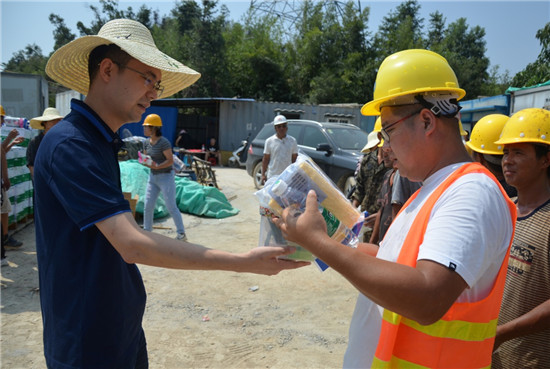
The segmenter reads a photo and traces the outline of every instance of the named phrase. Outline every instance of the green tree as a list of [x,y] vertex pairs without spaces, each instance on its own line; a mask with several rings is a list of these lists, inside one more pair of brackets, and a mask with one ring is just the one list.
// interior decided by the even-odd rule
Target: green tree
[[175,21],[170,25],[178,30],[179,35],[172,38],[178,42],[181,49],[179,53],[179,60],[202,74],[198,82],[182,93],[186,96],[226,96],[231,92],[229,88],[229,76],[227,66],[225,41],[223,37],[223,32],[226,26],[227,8],[223,7],[218,11],[217,6],[217,1],[203,0],[200,7],[195,1],[185,1],[177,2],[171,14]]
[[441,51],[444,35],[446,19],[440,12],[436,11],[436,12],[430,14],[429,25],[427,37],[425,47],[435,52],[439,52]]
[[234,96],[253,98],[259,100],[284,101],[291,102],[296,100],[291,94],[289,85],[285,75],[282,36],[282,31],[279,27],[275,18],[270,16],[252,18],[249,11],[245,16],[244,26],[239,23],[230,23],[224,33],[226,45],[228,66],[231,86]]
[[42,54],[42,50],[37,44],[30,44],[23,49],[13,54],[12,58],[9,59],[7,63],[2,64],[4,71],[33,74],[40,74],[45,76],[45,67],[48,59]]
[[81,36],[88,35],[96,35],[104,24],[111,20],[121,18],[132,19],[140,22],[148,28],[153,27],[153,19],[158,19],[158,13],[153,11],[145,5],[141,6],[137,14],[133,10],[131,6],[124,10],[118,9],[118,0],[100,0],[101,9],[94,5],[88,5],[94,14],[94,19],[89,27],[80,22],[77,22],[77,27]]
[[465,89],[467,94],[465,99],[475,99],[482,94],[482,87],[488,80],[489,76],[487,70],[489,66],[489,60],[485,55],[486,49],[485,47],[486,43],[484,39],[485,35],[485,30],[477,25],[470,30],[465,18],[459,18],[458,20],[450,24],[444,33],[444,39],[441,44],[441,55],[445,57],[455,72],[461,88]]
[[481,96],[492,96],[504,94],[505,92],[511,84],[511,78],[508,71],[503,72],[505,73],[500,73],[500,67],[497,65],[490,68],[489,73],[488,80],[481,87]]
[[62,46],[74,40],[76,37],[65,24],[65,22],[63,18],[53,13],[49,15],[49,21],[55,28],[53,32],[55,42],[54,45],[54,50],[56,50]]
[[287,47],[289,51],[285,70],[290,74],[288,79],[295,94],[299,97],[300,101],[313,103],[350,102],[364,101],[367,93],[371,88],[374,75],[371,68],[366,74],[369,56],[366,40],[369,8],[359,11],[355,3],[350,1],[345,4],[343,8],[337,7],[337,3],[305,2],[301,9],[301,17],[297,23],[297,33]]
[[373,41],[375,50],[377,51],[377,57],[379,64],[388,56],[396,52],[407,49],[416,48],[424,48],[425,41],[422,36],[423,19],[419,17],[420,4],[415,0],[409,0],[398,5],[395,11],[390,11],[389,15],[384,17],[378,31],[375,35]]
[[550,21],[541,29],[537,31],[536,36],[542,46],[540,54],[534,62],[527,65],[525,69],[516,74],[512,80],[511,85],[515,87],[521,87],[532,86],[537,84],[546,82],[550,80]]

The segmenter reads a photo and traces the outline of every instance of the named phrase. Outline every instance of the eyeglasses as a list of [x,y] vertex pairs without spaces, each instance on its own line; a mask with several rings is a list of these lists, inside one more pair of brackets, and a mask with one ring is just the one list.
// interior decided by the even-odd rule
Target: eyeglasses
[[275,128],[287,128],[287,124],[278,124],[280,125],[275,125]]
[[155,80],[151,77],[144,73],[137,70],[126,65],[122,65],[118,63],[113,61],[113,62],[121,68],[124,68],[132,71],[138,74],[142,77],[144,78],[144,84],[147,88],[155,90],[158,98],[161,96],[164,90],[164,86],[159,83],[162,81],[157,81]]
[[406,120],[421,112],[424,108],[421,108],[421,109],[396,121],[392,123],[381,129],[380,133],[385,142],[389,144],[390,140],[390,137],[387,130],[393,126]]

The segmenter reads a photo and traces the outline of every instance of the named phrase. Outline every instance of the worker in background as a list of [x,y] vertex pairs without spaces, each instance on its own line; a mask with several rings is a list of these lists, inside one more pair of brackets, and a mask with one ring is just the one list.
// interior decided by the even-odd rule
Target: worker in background
[[173,166],[174,162],[172,148],[169,140],[162,135],[162,118],[157,114],[148,114],[142,125],[144,131],[144,135],[149,138],[144,142],[144,153],[152,158],[150,163],[143,162],[142,165],[147,166],[150,170],[145,193],[143,216],[143,229],[147,231],[153,231],[153,223],[155,206],[160,193],[162,193],[166,207],[173,219],[177,231],[176,240],[187,241],[183,219],[177,204],[176,194],[175,173]]
[[470,139],[466,144],[469,149],[474,160],[480,163],[488,169],[497,179],[503,187],[510,198],[517,196],[517,192],[515,188],[507,183],[502,172],[502,160],[503,150],[502,146],[495,143],[498,139],[505,124],[509,117],[502,114],[490,114],[480,119],[474,126]]
[[211,158],[215,158],[215,162],[218,166],[223,167],[222,163],[221,152],[219,146],[215,137],[211,137],[207,146],[206,147],[205,161],[211,161],[210,157]]
[[506,181],[517,189],[517,222],[508,265],[508,273],[498,323],[492,367],[497,369],[504,368],[514,369],[521,368],[550,368],[550,150],[550,110],[530,108],[516,112],[506,123],[496,144],[503,147],[502,167]]
[[368,134],[368,142],[362,151],[365,155],[362,157],[356,180],[356,187],[352,197],[352,204],[356,207],[361,206],[361,211],[367,211],[368,215],[365,220],[365,230],[363,233],[363,242],[369,242],[375,226],[376,214],[380,208],[377,199],[381,188],[384,174],[391,169],[384,165],[382,155],[382,150],[379,148],[380,140],[379,136],[381,128],[381,120],[379,116],[375,123],[373,131]]
[[63,118],[63,117],[56,108],[49,107],[45,109],[42,116],[36,117],[30,120],[30,128],[41,130],[41,131],[38,135],[31,139],[28,145],[26,153],[27,165],[29,169],[32,179],[34,176],[34,164],[37,152],[40,144],[45,134]]
[[397,168],[397,161],[395,156],[389,145],[383,145],[383,139],[380,148],[384,166],[388,169],[383,176],[382,183],[378,194],[377,203],[379,209],[377,212],[371,237],[369,243],[378,245],[383,238],[393,219],[392,202],[391,204],[393,190],[394,178]]
[[297,142],[295,138],[287,134],[288,128],[288,123],[286,117],[282,115],[278,115],[274,118],[273,125],[274,123],[275,134],[266,139],[264,146],[264,150],[262,162],[262,176],[261,183],[264,184],[270,178],[276,177],[280,174],[292,163],[296,161],[298,154]]
[[[5,251],[20,249],[23,243],[19,241],[9,234],[8,228],[9,226],[9,215],[12,211],[11,202],[7,193],[11,185],[8,172],[7,154],[13,146],[23,142],[24,138],[20,136],[18,131],[14,127],[8,134],[1,144],[1,205],[0,209],[1,227],[1,265],[6,266],[8,263]],[[4,125],[6,112],[1,104],[0,107],[0,125]]]
[[506,275],[506,263],[514,229],[516,209],[496,179],[480,163],[472,163],[460,136],[458,117],[460,107],[457,101],[467,94],[459,85],[454,72],[443,57],[431,51],[414,49],[401,51],[387,57],[380,65],[375,82],[374,99],[363,106],[361,112],[365,115],[381,115],[382,137],[394,152],[401,175],[414,181],[422,181],[423,185],[409,200],[392,223],[379,247],[371,244],[360,244],[357,249],[346,247],[327,236],[326,224],[318,210],[317,194],[312,189],[308,194],[305,211],[301,213],[294,207],[286,208],[281,218],[273,218],[286,238],[306,248],[349,280],[360,293],[350,326],[349,341],[343,364],[344,368],[368,368],[431,367],[478,368],[490,366],[496,326]]

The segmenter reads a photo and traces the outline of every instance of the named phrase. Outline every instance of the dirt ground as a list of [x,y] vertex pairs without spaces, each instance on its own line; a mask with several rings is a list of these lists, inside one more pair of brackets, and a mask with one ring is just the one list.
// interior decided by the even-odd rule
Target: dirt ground
[[[292,271],[287,271],[273,277],[225,272],[182,271],[140,266],[148,296],[147,306],[143,323],[148,343],[150,368],[340,368],[347,341],[348,327],[358,292],[344,279],[331,269],[321,273],[314,265]],[[8,251],[9,266],[1,268],[1,367],[15,369],[45,368],[42,345],[42,325],[39,302],[38,279],[34,238],[34,223],[16,232],[15,237],[24,242],[22,250]],[[216,168],[219,185],[234,207],[240,210],[238,215],[223,219],[203,218],[187,214],[183,215],[189,241],[234,252],[241,252],[256,246],[258,241],[259,217],[252,181],[244,169]],[[175,232],[171,218],[163,218],[154,225],[171,229],[158,228],[154,231],[174,238]]]

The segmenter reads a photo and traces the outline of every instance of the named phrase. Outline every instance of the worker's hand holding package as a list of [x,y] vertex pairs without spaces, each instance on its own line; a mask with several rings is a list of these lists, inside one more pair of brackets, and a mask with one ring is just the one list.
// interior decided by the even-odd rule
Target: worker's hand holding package
[[[323,271],[327,266],[305,249],[300,246],[300,237],[309,237],[315,234],[320,230],[322,235],[326,235],[343,244],[352,247],[356,247],[358,242],[358,235],[364,220],[363,215],[355,208],[350,203],[336,186],[308,156],[300,154],[296,162],[287,167],[285,171],[275,179],[270,179],[262,189],[256,193],[260,201],[260,211],[262,218],[260,229],[260,245],[289,244],[297,246],[297,252],[288,256],[298,260],[314,260]],[[295,228],[299,231],[294,233],[285,229],[285,234],[272,222],[271,217],[282,217],[284,208],[290,208],[287,212],[296,218],[296,222],[304,223]],[[310,207],[308,217],[300,217],[306,208],[306,199],[310,190],[314,191],[316,195],[312,194],[309,199]]]

